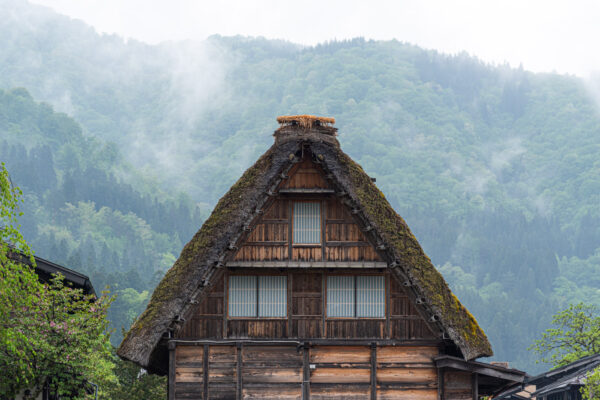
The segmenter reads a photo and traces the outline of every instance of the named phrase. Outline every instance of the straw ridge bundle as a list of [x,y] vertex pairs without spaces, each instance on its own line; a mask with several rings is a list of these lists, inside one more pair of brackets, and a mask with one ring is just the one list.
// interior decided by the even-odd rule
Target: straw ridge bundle
[[295,115],[291,116],[281,116],[277,117],[277,122],[283,125],[290,125],[297,124],[303,128],[309,129],[316,125],[329,126],[335,124],[335,118],[327,117],[320,117],[312,115]]

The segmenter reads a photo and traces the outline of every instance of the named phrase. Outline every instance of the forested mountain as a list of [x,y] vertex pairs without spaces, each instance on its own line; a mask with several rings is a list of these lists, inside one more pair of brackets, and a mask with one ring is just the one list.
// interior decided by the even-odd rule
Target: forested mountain
[[16,89],[8,91],[0,90],[0,160],[6,164],[13,182],[24,191],[23,217],[20,221],[23,234],[39,256],[89,274],[98,292],[108,285],[111,291],[118,296],[109,313],[115,331],[114,340],[116,345],[121,338],[120,327],[128,327],[140,311],[148,298],[148,291],[155,286],[164,271],[172,265],[183,245],[179,235],[191,236],[204,217],[201,210],[186,196],[169,197],[156,188],[152,181],[138,176],[148,189],[142,193],[117,177],[129,169],[115,145],[82,135],[80,125],[64,114],[56,113],[46,104],[36,103],[25,89]]
[[[133,304],[156,283],[155,271],[164,271],[200,224],[205,212],[271,143],[277,114],[309,113],[336,117],[343,148],[373,176],[395,209],[405,218],[426,251],[490,337],[497,358],[533,372],[538,368],[527,348],[547,325],[553,312],[573,301],[600,302],[600,119],[598,107],[580,78],[550,74],[535,74],[522,69],[488,65],[466,54],[449,56],[399,42],[353,40],[308,47],[256,38],[214,36],[204,42],[166,43],[154,46],[96,33],[86,25],[22,1],[0,0],[5,17],[0,22],[0,87],[4,87],[0,126],[0,160],[5,161],[15,180],[27,192],[25,230],[40,255],[89,271],[98,282],[118,283]],[[36,100],[46,101],[78,122],[35,102],[22,90],[13,87],[25,87]],[[139,310],[117,302],[123,313],[134,315]],[[172,194],[175,189],[188,194]]]

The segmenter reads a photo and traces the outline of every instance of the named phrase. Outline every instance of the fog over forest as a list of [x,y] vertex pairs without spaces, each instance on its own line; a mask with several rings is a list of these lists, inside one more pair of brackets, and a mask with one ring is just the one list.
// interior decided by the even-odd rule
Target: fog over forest
[[16,0],[0,0],[0,158],[24,193],[22,230],[38,255],[90,275],[95,288],[109,287],[119,296],[108,314],[114,328],[113,345],[121,342],[121,334],[142,311],[155,286],[223,194],[272,143],[277,115],[310,114],[335,117],[342,149],[365,169],[408,225],[462,303],[475,315],[493,345],[495,358],[532,373],[545,369],[527,349],[549,325],[552,314],[571,303],[580,301],[600,305],[600,78],[532,72],[506,65],[489,65],[466,53],[448,55],[402,42],[356,39],[304,46],[284,41],[242,36],[212,36],[204,41],[167,42],[155,45],[97,33],[92,27],[43,7]]

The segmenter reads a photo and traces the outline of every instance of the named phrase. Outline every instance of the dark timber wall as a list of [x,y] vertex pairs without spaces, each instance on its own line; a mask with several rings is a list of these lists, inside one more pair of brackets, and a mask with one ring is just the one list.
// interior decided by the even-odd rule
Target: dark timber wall
[[[386,271],[360,270],[325,271],[321,270],[293,270],[282,272],[271,269],[241,269],[229,271],[216,283],[202,302],[195,307],[192,316],[178,333],[177,337],[183,339],[252,339],[271,338],[282,339],[286,338],[357,339],[435,340],[439,339],[439,334],[434,333],[419,314],[407,295],[402,285]],[[288,316],[284,318],[228,318],[227,313],[227,279],[232,274],[279,274],[288,276]],[[326,276],[332,274],[349,274],[383,274],[386,280],[386,317],[379,319],[363,318],[326,318]]]
[[[315,193],[310,190],[325,190],[329,189],[317,166],[307,160],[295,166],[280,188],[280,195],[265,212],[235,256],[235,261],[281,261],[285,260],[300,261],[381,261],[375,249],[369,244],[348,210],[333,193]],[[313,245],[294,245],[290,240],[292,224],[292,213],[293,201],[316,201],[321,203],[321,218],[323,226],[321,243]],[[298,193],[293,190],[307,191]]]

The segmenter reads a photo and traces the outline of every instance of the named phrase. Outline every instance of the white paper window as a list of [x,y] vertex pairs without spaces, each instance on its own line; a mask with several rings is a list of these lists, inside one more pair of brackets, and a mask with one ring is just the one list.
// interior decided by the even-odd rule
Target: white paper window
[[385,280],[384,276],[328,276],[327,281],[327,317],[352,318],[385,318]]
[[287,314],[287,277],[283,276],[255,276],[245,275],[241,276],[233,275],[229,277],[229,291],[228,308],[229,316],[234,317],[285,317]]
[[327,276],[327,317],[354,317],[355,299],[355,285],[354,276]]
[[317,244],[321,242],[321,214],[320,203],[316,202],[295,202],[294,205],[293,232],[293,241],[297,244]]
[[257,281],[256,276],[229,276],[229,302],[228,300],[229,315],[233,317],[256,317],[257,297]]
[[385,281],[383,276],[356,276],[356,317],[381,318],[385,317],[385,290],[384,285]]
[[285,276],[258,276],[258,317],[285,317],[287,314],[287,280]]

